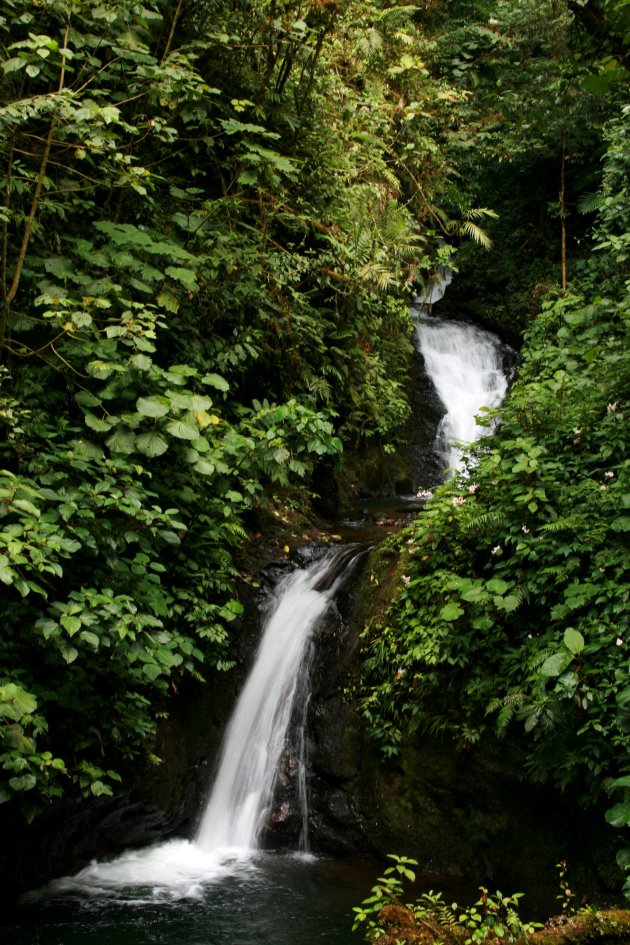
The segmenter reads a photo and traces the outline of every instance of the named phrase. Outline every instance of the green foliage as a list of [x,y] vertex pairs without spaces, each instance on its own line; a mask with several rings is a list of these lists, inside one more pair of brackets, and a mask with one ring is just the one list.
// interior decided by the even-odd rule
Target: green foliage
[[[540,927],[539,923],[525,922],[519,917],[518,908],[522,893],[505,895],[499,891],[492,894],[485,887],[480,887],[480,898],[473,906],[461,908],[455,901],[450,905],[444,902],[441,893],[430,892],[421,894],[415,901],[402,906],[417,927],[428,927],[438,937],[462,942],[466,945],[497,939],[506,943],[520,943],[526,940],[527,935]],[[389,855],[395,864],[384,871],[361,906],[354,907],[355,916],[353,932],[366,922],[366,936],[371,941],[378,941],[385,931],[380,914],[385,906],[400,906],[404,887],[403,878],[414,883],[416,875],[410,867],[418,865],[417,861],[409,858]],[[385,919],[395,926],[396,911],[393,920]]]
[[[451,111],[448,85],[431,77],[422,60],[424,41],[413,6],[380,10],[365,4],[267,7],[236,4],[105,3],[5,0],[0,5],[0,350],[2,359],[0,399],[0,580],[3,584],[0,683],[8,705],[0,731],[1,799],[18,798],[26,815],[66,790],[107,793],[128,761],[150,751],[157,724],[182,680],[229,668],[229,626],[239,614],[235,559],[247,534],[244,523],[275,488],[309,483],[317,464],[339,465],[343,447],[397,449],[409,414],[407,387],[412,350],[409,305],[414,283],[451,251],[439,246],[439,190],[451,173],[434,135]],[[473,220],[465,200],[449,220]]]
[[[605,191],[618,208],[619,222],[603,210],[594,229],[592,261],[583,266],[582,282],[569,293],[549,295],[527,334],[515,382],[499,415],[500,426],[471,450],[467,471],[438,489],[415,524],[395,541],[400,556],[398,593],[382,623],[365,629],[363,708],[386,752],[393,753],[405,731],[447,732],[464,743],[473,743],[494,729],[499,737],[518,726],[532,779],[549,780],[592,803],[610,789],[618,793],[618,799],[607,820],[627,831],[626,784],[630,761],[627,715],[628,647],[627,512],[630,501],[624,400],[628,390],[626,261],[624,240],[616,238],[626,216],[628,154],[625,111],[606,131],[610,145],[604,167]],[[619,865],[628,865],[625,851]]]

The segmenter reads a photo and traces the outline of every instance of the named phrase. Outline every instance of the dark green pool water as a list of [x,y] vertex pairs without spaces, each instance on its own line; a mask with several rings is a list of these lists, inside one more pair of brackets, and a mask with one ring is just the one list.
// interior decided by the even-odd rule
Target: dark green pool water
[[[270,854],[257,854],[254,860],[228,865],[214,875],[199,879],[179,875],[172,885],[150,878],[144,886],[137,874],[132,885],[117,885],[97,874],[56,884],[24,904],[12,925],[0,925],[1,945],[323,945],[362,945],[361,933],[352,933],[353,908],[367,895],[377,873],[374,865]],[[136,865],[139,871],[142,867],[141,859]]]

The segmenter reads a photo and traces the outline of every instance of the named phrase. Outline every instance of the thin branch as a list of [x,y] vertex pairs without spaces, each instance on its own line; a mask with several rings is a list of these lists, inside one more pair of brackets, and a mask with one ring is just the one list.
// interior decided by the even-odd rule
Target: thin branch
[[160,63],[163,63],[169,55],[177,23],[180,17],[183,5],[183,0],[179,0],[178,4],[172,19],[169,35],[167,41]]

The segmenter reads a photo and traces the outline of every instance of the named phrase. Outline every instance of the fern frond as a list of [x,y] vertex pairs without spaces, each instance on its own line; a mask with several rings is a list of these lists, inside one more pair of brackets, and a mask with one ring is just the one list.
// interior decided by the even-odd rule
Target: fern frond
[[484,230],[470,220],[467,220],[462,223],[460,228],[462,233],[470,237],[478,244],[482,246],[486,249],[490,249],[493,244],[491,239]]
[[410,5],[402,5],[388,8],[382,11],[376,19],[376,22],[382,23],[391,26],[400,26],[407,22],[413,15],[418,13],[418,6]]
[[489,525],[496,529],[500,528],[504,524],[505,517],[502,512],[491,511],[478,516],[465,524],[465,530],[471,530],[475,529],[479,531],[485,530]]
[[605,198],[603,194],[599,193],[584,193],[577,199],[577,209],[582,214],[587,214],[599,210],[603,205]]
[[373,27],[365,32],[357,35],[356,40],[356,51],[359,56],[364,59],[368,59],[383,48],[384,42],[383,34]]
[[571,517],[565,517],[540,526],[539,530],[554,533],[564,531],[570,531],[575,532],[579,531],[583,524],[578,519]]

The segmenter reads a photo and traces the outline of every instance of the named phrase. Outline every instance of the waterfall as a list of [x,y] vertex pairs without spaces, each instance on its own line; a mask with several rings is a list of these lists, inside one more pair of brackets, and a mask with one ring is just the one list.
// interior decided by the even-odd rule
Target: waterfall
[[507,390],[509,378],[504,367],[507,353],[512,358],[515,354],[496,335],[464,322],[443,319],[427,315],[426,304],[420,312],[415,333],[415,342],[424,359],[426,371],[434,385],[446,411],[439,424],[435,442],[435,449],[442,459],[444,468],[457,472],[462,466],[462,448],[490,430],[476,424],[475,418],[483,409],[500,406]]
[[302,808],[302,845],[308,845],[304,726],[308,704],[308,671],[310,643],[315,627],[356,558],[356,546],[347,546],[304,569],[293,572],[279,583],[268,617],[256,658],[225,734],[217,773],[198,833],[197,844],[204,851],[227,849],[256,849],[271,806],[279,767],[294,711],[301,719],[301,731],[298,737],[298,794]]

